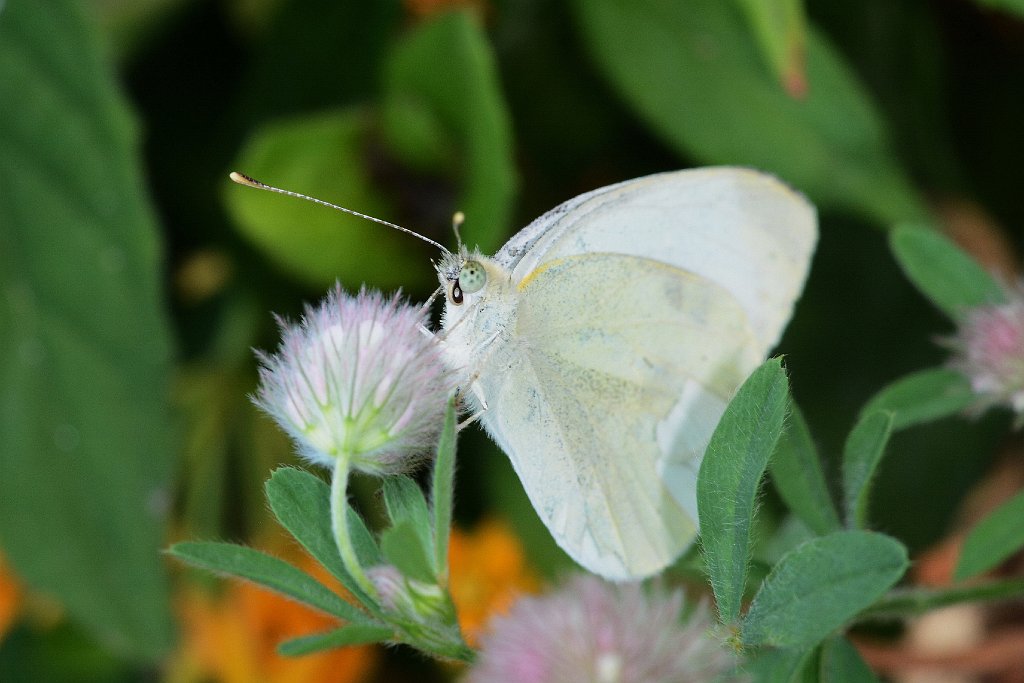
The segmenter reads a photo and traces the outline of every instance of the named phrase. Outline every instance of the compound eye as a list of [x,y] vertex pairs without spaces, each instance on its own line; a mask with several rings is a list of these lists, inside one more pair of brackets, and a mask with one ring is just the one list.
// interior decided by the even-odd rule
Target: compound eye
[[458,280],[453,283],[449,293],[449,298],[452,303],[456,305],[461,305],[464,300],[463,291]]
[[461,285],[462,291],[466,293],[474,293],[480,291],[486,283],[487,276],[483,266],[480,262],[469,260],[463,266],[459,274],[457,285]]

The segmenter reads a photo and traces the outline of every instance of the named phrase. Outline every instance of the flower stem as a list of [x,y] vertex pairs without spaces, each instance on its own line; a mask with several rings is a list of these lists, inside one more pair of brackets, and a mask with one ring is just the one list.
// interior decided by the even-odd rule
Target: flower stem
[[351,537],[347,520],[348,505],[347,498],[347,484],[350,469],[347,456],[339,455],[336,461],[331,482],[331,496],[332,528],[335,541],[344,565],[349,574],[368,596],[376,598],[377,594],[376,590],[364,571],[358,559]]
[[1024,596],[1024,579],[1018,578],[939,590],[920,589],[900,590],[893,591],[858,615],[857,621],[863,621],[877,618],[909,616],[919,614],[935,609],[963,602],[1019,598]]

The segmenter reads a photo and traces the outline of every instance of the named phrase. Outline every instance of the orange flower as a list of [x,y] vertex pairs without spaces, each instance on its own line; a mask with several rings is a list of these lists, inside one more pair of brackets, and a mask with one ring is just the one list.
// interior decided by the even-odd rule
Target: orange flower
[[23,597],[23,591],[19,581],[11,574],[0,555],[0,641],[19,615]]
[[538,580],[526,563],[521,543],[504,522],[496,520],[486,520],[469,533],[452,528],[449,553],[450,573],[450,591],[458,613],[460,625],[469,644],[474,645],[490,617],[507,612],[520,594],[537,592]]
[[[222,595],[215,597],[197,589],[188,589],[179,604],[183,633],[183,651],[172,669],[170,680],[179,683],[214,680],[218,683],[307,683],[329,681],[333,683],[355,683],[366,679],[377,657],[377,649],[369,646],[342,648],[300,657],[283,657],[276,653],[277,644],[287,639],[332,629],[341,625],[335,619],[252,584],[231,580]],[[306,555],[295,563],[336,592],[344,592],[339,584],[317,563]]]

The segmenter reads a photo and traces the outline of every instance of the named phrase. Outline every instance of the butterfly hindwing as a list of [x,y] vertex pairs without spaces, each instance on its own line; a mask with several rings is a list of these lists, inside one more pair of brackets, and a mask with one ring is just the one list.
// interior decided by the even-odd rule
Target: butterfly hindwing
[[[581,564],[612,579],[649,575],[663,568],[693,541],[697,525],[693,485],[707,439],[729,396],[759,360],[742,309],[723,288],[700,277],[648,259],[612,254],[582,254],[551,262],[522,282],[509,354],[499,353],[494,356],[512,359],[513,367],[482,373],[496,379],[483,386],[493,404],[483,417],[484,425],[508,453],[534,505],[562,547]],[[609,288],[608,281],[627,283]]]

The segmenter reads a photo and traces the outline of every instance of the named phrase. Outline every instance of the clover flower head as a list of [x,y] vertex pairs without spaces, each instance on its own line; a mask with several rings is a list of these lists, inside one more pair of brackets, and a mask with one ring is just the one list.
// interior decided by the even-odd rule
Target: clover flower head
[[294,440],[301,455],[313,463],[332,468],[339,458],[345,458],[354,469],[379,476],[411,470],[429,454],[439,435],[447,399],[454,389],[454,378],[446,369],[436,341],[424,328],[425,318],[417,309],[401,302],[398,295],[386,300],[380,293],[363,291],[350,297],[337,285],[317,307],[308,307],[298,325],[281,320],[282,342],[277,354],[261,354],[260,385],[253,401],[273,417]]
[[706,603],[699,604],[684,619],[684,597],[682,591],[669,591],[655,583],[648,592],[638,584],[611,584],[591,576],[580,576],[549,595],[521,598],[507,615],[495,618],[483,639],[479,659],[466,678],[467,683],[497,683],[504,680],[525,683],[549,683],[576,681],[583,683],[691,683],[727,679],[736,666],[734,656],[711,633],[714,622]]
[[978,397],[978,410],[997,405],[1007,405],[1020,416],[1024,416],[1024,281],[1013,287],[1006,287],[1006,303],[975,308],[965,314],[956,336],[946,342],[956,353],[949,363],[968,377],[973,391]]

